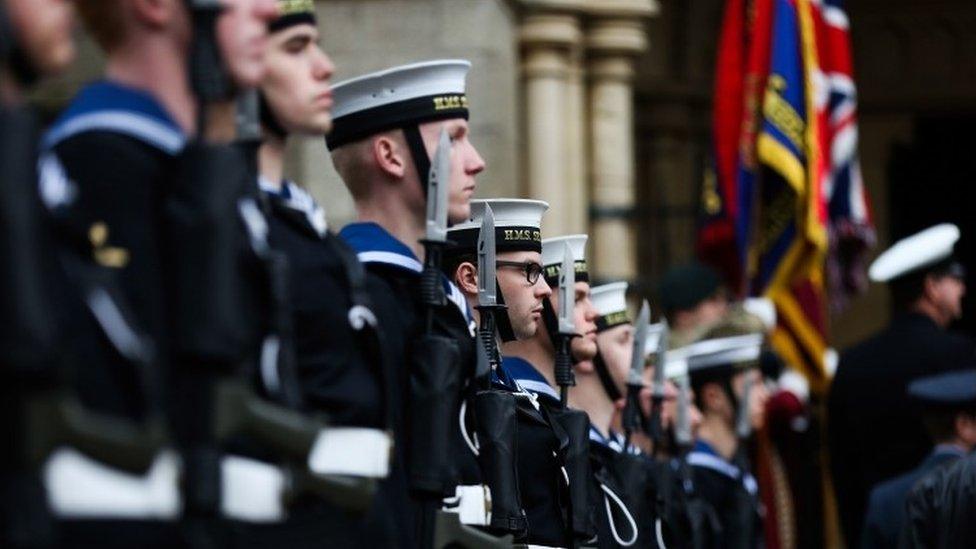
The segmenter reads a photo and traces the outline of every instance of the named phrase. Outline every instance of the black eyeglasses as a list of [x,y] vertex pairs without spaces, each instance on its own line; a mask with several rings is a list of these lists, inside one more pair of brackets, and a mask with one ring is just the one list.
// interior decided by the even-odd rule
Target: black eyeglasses
[[498,260],[495,267],[502,268],[500,267],[519,268],[524,273],[527,281],[530,285],[534,285],[539,279],[543,271],[543,266],[537,262],[531,261],[518,262]]

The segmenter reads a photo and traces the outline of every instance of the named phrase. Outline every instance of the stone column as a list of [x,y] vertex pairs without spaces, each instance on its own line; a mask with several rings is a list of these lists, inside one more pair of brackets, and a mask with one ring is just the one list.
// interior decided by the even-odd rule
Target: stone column
[[592,244],[592,258],[591,271],[597,278],[634,280],[637,274],[635,233],[633,220],[635,201],[635,181],[633,91],[632,87],[634,58],[647,47],[645,18],[656,12],[656,5],[650,0],[617,0],[609,2],[594,0],[588,10],[591,16],[587,26],[585,41],[588,53],[588,65],[591,186],[590,237]]
[[566,90],[566,98],[565,167],[565,181],[564,186],[567,202],[562,217],[567,233],[588,233],[589,186],[588,181],[589,166],[588,161],[588,133],[586,84],[585,71],[585,47],[581,44],[570,51],[570,65]]
[[[529,198],[546,200],[551,206],[543,221],[544,235],[551,236],[564,234],[574,230],[570,222],[573,209],[573,193],[568,191],[567,175],[574,170],[567,162],[572,149],[568,135],[576,127],[567,120],[570,113],[573,99],[569,84],[572,66],[572,50],[581,43],[582,35],[578,18],[570,12],[555,10],[547,3],[545,9],[531,10],[523,18],[520,31],[525,99],[524,111],[526,148],[525,168],[526,194]],[[581,176],[577,186],[584,188]]]

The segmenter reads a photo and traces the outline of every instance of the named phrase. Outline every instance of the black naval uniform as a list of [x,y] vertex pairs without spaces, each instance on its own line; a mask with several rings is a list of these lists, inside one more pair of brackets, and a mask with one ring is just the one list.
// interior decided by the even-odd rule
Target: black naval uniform
[[687,457],[687,461],[692,468],[696,494],[714,511],[720,531],[718,538],[724,547],[751,548],[763,547],[763,533],[758,494],[758,486],[753,475],[722,457],[706,442],[699,440]]
[[[495,374],[501,385],[513,391],[531,394],[535,402],[522,398],[517,399],[520,405],[519,425],[519,486],[528,522],[528,543],[555,546],[563,546],[571,543],[572,533],[566,519],[569,506],[569,495],[563,473],[562,457],[569,442],[567,434],[551,417],[551,411],[562,407],[558,395],[542,375],[529,362],[517,357],[503,357],[503,363]],[[525,424],[534,426],[533,431],[523,434]],[[524,407],[523,402],[530,405],[537,404],[539,409]]]
[[907,384],[916,378],[959,368],[975,355],[976,345],[971,338],[943,330],[928,317],[917,313],[905,313],[896,317],[889,326],[876,335],[843,353],[832,386],[828,404],[831,463],[843,531],[850,545],[856,544],[861,532],[868,492],[878,482],[907,471],[922,461],[931,446],[922,424],[918,408],[910,403],[906,391]]
[[[99,270],[118,290],[134,316],[134,328],[148,335],[156,344],[157,358],[164,358],[165,348],[157,343],[166,341],[159,244],[156,231],[161,214],[162,197],[171,179],[174,160],[186,141],[182,131],[158,102],[144,92],[106,81],[95,83],[82,90],[48,133],[43,145],[54,154],[42,159],[41,181],[42,193],[60,188],[64,202],[71,202],[71,229],[87,235],[93,248],[89,268]],[[139,370],[120,355],[75,296],[66,296],[64,325],[71,328],[69,351],[76,359],[75,378],[69,381],[83,404],[92,410],[137,421],[144,419],[148,411]],[[179,544],[175,530],[166,523],[144,520],[85,520],[62,520],[63,545],[97,544],[103,547],[173,547]],[[68,283],[61,290],[68,295],[73,291]],[[78,243],[65,242],[61,245],[69,248]]]
[[[347,225],[338,234],[356,253],[358,258],[375,277],[381,280],[389,297],[383,305],[386,311],[381,311],[380,323],[391,328],[386,331],[396,356],[394,368],[400,376],[395,386],[401,389],[401,413],[405,419],[410,417],[411,407],[409,392],[412,385],[410,359],[417,351],[415,343],[424,332],[425,306],[422,302],[419,286],[423,265],[408,247],[375,223],[358,222]],[[457,394],[448,396],[456,401],[450,404],[454,410],[460,411],[463,386],[473,375],[476,358],[474,332],[476,326],[464,296],[456,286],[444,277],[443,281],[447,303],[436,310],[433,326],[435,332],[457,343],[457,357],[456,366],[462,383]],[[481,484],[480,470],[475,456],[464,442],[458,412],[451,413],[451,435],[448,441],[431,441],[428,433],[411,431],[408,418],[403,429],[396,434],[396,444],[405,449],[412,438],[433,445],[447,443],[451,469],[444,491],[436,500],[414,500],[415,513],[422,506],[427,508],[426,515],[441,505],[441,498],[454,496],[454,486]],[[423,516],[414,516],[418,534],[425,529],[419,525]]]
[[[387,389],[395,382],[383,349],[376,349],[377,341],[364,332],[355,331],[350,325],[349,312],[352,307],[351,277],[345,262],[358,262],[353,252],[327,230],[324,212],[306,191],[287,181],[277,188],[262,181],[261,187],[268,204],[269,245],[287,255],[289,267],[289,292],[297,373],[300,381],[305,411],[311,414],[324,413],[330,426],[368,427],[382,430],[395,429],[397,404],[389,400],[396,395]],[[239,528],[239,544],[253,546],[319,547],[325,539],[334,547],[410,547],[409,527],[405,522],[406,493],[402,454],[398,447],[389,477],[382,482],[371,508],[363,518],[312,496],[303,497],[290,508],[288,522],[276,526]],[[389,301],[392,296],[382,294],[384,285],[364,272],[360,290],[370,309]]]
[[940,445],[935,448],[925,460],[914,469],[905,474],[881,483],[871,491],[860,545],[861,549],[892,549],[898,546],[898,539],[905,522],[906,497],[916,484],[931,473],[952,463],[965,455],[963,449],[950,445]]
[[634,547],[639,548],[651,548],[656,546],[654,534],[654,495],[650,462],[645,456],[624,451],[619,439],[613,431],[606,438],[592,424],[589,433],[591,466],[593,473],[593,481],[590,493],[592,508],[596,511],[597,547],[604,548]]

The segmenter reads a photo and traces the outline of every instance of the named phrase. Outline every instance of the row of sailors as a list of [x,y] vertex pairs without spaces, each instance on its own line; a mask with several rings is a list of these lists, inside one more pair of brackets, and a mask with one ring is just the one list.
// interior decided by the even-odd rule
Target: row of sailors
[[[4,544],[121,547],[235,546],[420,547],[523,545],[545,547],[753,547],[761,545],[761,507],[744,442],[762,419],[765,385],[759,372],[764,328],[733,317],[706,327],[673,352],[661,337],[667,326],[636,325],[626,316],[626,284],[589,287],[585,234],[541,239],[545,202],[513,199],[471,200],[484,162],[468,137],[467,61],[439,60],[397,67],[328,86],[333,67],[320,48],[312,1],[234,0],[218,11],[201,3],[80,0],[75,3],[107,58],[106,79],[85,87],[41,138],[32,116],[17,102],[3,104],[4,175],[4,367],[9,445],[3,461]],[[331,233],[322,210],[301,186],[281,175],[288,136],[325,134],[334,165],[352,194],[359,220]],[[577,381],[564,400],[558,390],[562,308],[573,304],[569,353]],[[234,83],[214,90],[187,69],[205,47],[218,48],[223,62],[208,67]],[[486,321],[478,281],[493,270],[499,304],[488,339],[475,338]],[[255,103],[260,88],[262,143],[255,149],[244,112],[236,143],[233,108]],[[478,265],[480,228],[490,206],[496,225],[496,265]],[[575,283],[561,304],[554,293],[569,250]],[[659,336],[632,361],[634,334],[644,328]],[[446,246],[437,248],[438,208],[445,210]],[[696,439],[694,395],[704,406]],[[632,378],[647,353],[653,366]],[[623,411],[638,417],[636,430]]]

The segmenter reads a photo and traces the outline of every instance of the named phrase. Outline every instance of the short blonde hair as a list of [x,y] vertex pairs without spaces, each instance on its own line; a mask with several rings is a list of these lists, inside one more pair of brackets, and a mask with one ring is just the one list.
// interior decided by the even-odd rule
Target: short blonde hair
[[346,144],[331,151],[331,156],[335,169],[356,202],[368,199],[371,191],[369,171],[373,169],[374,160],[372,150],[374,141],[379,138],[386,138],[395,141],[402,147],[406,147],[406,142],[400,129],[394,129],[379,133],[355,142]]

